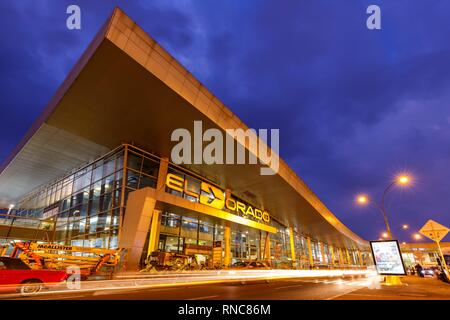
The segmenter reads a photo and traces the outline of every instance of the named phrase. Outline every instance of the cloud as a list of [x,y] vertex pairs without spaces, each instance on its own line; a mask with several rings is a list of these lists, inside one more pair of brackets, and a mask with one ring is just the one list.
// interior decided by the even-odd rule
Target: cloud
[[393,190],[389,197],[391,224],[409,223],[416,229],[429,218],[434,217],[443,224],[450,225],[447,200],[450,184],[446,176],[450,149],[449,119],[450,49],[448,38],[450,31],[447,14],[450,4],[443,1],[378,1],[382,11],[382,31],[369,31],[365,25],[365,11],[370,1],[345,2],[341,1],[211,1],[78,1],[82,9],[84,27],[80,33],[65,30],[65,8],[70,2],[27,1],[1,2],[2,22],[12,28],[1,28],[2,50],[0,54],[0,93],[5,107],[0,108],[0,119],[8,119],[8,126],[0,138],[0,159],[4,159],[36,117],[116,4],[120,6],[140,25],[165,47],[250,126],[256,128],[279,128],[281,136],[281,154],[338,217],[352,229],[366,238],[377,238],[384,227],[379,214],[374,208],[357,208],[352,201],[356,192],[365,191],[377,199],[394,174],[403,169],[410,170],[417,178],[415,187],[408,191]]

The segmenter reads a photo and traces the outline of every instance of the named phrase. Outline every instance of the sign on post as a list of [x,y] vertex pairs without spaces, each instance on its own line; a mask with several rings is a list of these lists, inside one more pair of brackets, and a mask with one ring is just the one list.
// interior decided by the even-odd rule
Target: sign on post
[[383,275],[406,275],[406,273],[399,245],[397,240],[386,240],[382,241],[370,241],[370,245],[372,250],[372,254],[377,270],[378,274]]
[[450,229],[442,225],[435,221],[430,219],[427,222],[419,231],[421,234],[430,239],[436,242],[441,258],[442,265],[445,271],[447,271],[447,276],[448,274],[448,270],[445,258],[443,254],[442,250],[440,246],[440,241],[447,235],[450,230]]
[[450,229],[442,225],[435,221],[430,219],[419,231],[419,233],[420,233],[426,237],[436,242],[440,242],[448,233]]

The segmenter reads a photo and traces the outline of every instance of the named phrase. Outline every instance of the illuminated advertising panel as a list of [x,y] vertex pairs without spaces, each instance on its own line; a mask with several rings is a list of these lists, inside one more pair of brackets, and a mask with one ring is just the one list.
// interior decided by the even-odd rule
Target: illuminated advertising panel
[[373,257],[377,270],[380,275],[404,275],[406,274],[400,249],[399,245],[397,240],[387,240],[385,241],[371,241],[370,243]]

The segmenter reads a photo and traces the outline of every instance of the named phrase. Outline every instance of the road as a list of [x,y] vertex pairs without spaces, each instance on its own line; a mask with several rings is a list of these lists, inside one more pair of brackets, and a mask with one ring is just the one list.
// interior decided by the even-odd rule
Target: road
[[336,278],[328,279],[309,279],[287,280],[253,281],[245,283],[238,282],[232,283],[212,284],[143,289],[132,290],[128,289],[122,290],[106,290],[87,292],[76,292],[53,295],[41,295],[28,298],[42,300],[55,299],[86,300],[97,299],[120,300],[124,299],[131,300],[275,300],[280,299],[299,300],[309,300],[313,299],[328,300],[336,298],[367,286],[368,282],[364,279],[345,280]]
[[450,300],[450,285],[432,278],[422,278],[410,276],[402,278],[403,286],[386,286],[379,283],[380,277],[355,275],[340,277],[301,278],[297,277],[286,278],[225,280],[215,281],[211,279],[204,281],[206,277],[201,277],[201,281],[194,281],[199,279],[198,275],[187,275],[187,279],[183,278],[171,284],[170,281],[174,281],[174,277],[160,279],[156,276],[150,276],[150,279],[136,280],[134,278],[115,281],[88,282],[82,290],[58,290],[51,292],[44,292],[28,297],[23,297],[18,294],[10,295],[0,295],[0,299],[63,300],[424,300],[431,299]]

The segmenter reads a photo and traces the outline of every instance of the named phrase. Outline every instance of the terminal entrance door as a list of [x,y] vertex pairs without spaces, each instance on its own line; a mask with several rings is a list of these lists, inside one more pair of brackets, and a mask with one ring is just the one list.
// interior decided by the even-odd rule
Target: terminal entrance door
[[259,231],[255,230],[232,230],[231,235],[231,248],[233,261],[231,262],[250,260],[255,260],[259,259],[259,248],[260,246]]

